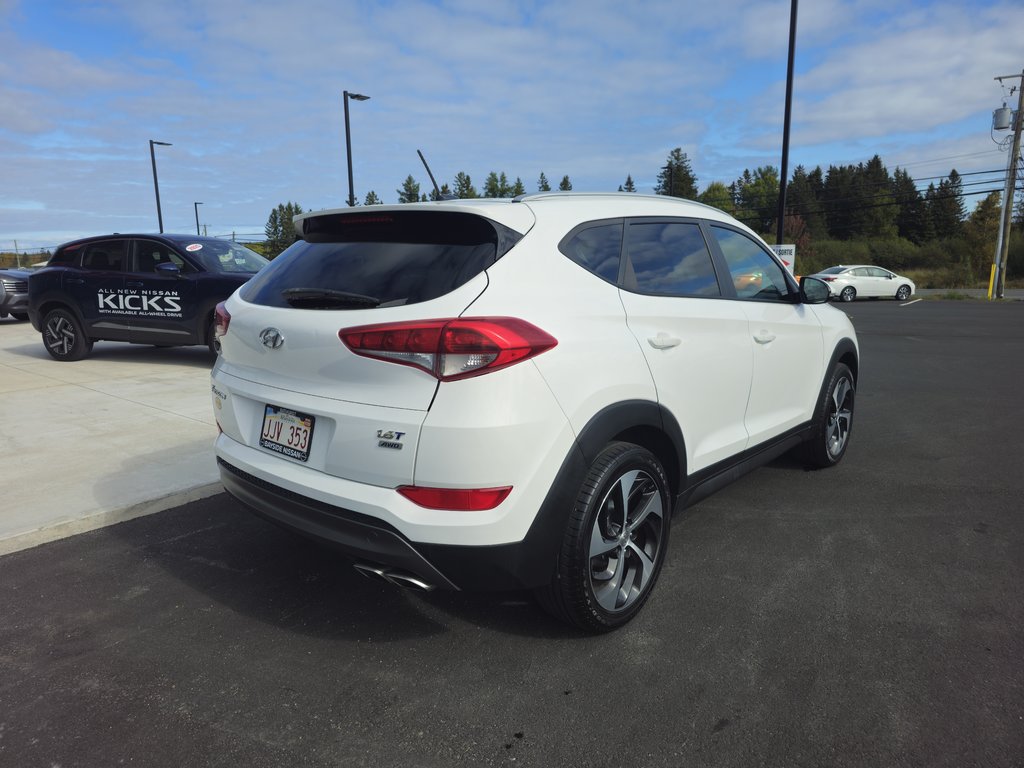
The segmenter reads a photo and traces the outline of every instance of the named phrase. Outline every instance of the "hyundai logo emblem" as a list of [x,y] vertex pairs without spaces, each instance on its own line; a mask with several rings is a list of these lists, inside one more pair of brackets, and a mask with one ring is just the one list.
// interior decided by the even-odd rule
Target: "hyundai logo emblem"
[[269,349],[276,349],[281,347],[284,342],[284,337],[278,329],[272,327],[263,329],[260,333],[259,338],[263,345]]

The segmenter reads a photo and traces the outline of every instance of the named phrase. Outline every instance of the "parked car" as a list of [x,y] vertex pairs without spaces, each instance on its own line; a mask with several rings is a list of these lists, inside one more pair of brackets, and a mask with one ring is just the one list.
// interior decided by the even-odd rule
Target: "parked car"
[[909,299],[915,293],[916,287],[913,281],[883,268],[866,265],[838,265],[826,269],[812,276],[828,284],[832,298],[847,302],[860,298],[871,298],[890,297],[902,301]]
[[18,268],[9,268],[0,270],[0,318],[4,318],[10,315],[21,321],[28,320],[28,278],[31,271]]
[[717,209],[668,197],[627,194],[546,193],[505,200],[465,200],[325,211],[295,217],[299,240],[216,310],[222,350],[212,370],[212,400],[220,431],[215,450],[224,487],[263,517],[342,549],[362,574],[414,589],[533,589],[551,613],[587,631],[606,631],[628,622],[648,600],[666,557],[672,512],[790,449],[800,449],[809,465],[828,468],[843,459],[851,433],[858,366],[857,336],[846,314],[828,305],[827,286],[813,278],[797,283],[754,232]]
[[86,357],[96,340],[121,341],[161,346],[206,345],[216,352],[213,324],[214,307],[269,262],[261,256],[237,243],[214,238],[170,234],[115,234],[81,239],[60,246],[44,268],[34,271],[29,279],[28,314],[35,329],[41,332],[46,351],[57,360],[72,361]]

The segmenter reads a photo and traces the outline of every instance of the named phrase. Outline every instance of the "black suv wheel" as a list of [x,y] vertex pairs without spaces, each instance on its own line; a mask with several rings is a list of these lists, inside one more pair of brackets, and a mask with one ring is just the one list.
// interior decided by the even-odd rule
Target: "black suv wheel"
[[54,359],[62,361],[76,361],[82,359],[89,354],[93,346],[93,342],[87,338],[74,315],[68,311],[61,308],[49,311],[43,321],[43,341],[47,351]]

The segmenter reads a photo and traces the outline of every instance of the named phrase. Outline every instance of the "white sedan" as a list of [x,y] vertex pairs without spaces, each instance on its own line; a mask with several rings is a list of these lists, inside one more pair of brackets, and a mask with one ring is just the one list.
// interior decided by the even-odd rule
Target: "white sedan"
[[852,301],[857,298],[868,298],[891,297],[901,301],[909,299],[914,293],[916,289],[915,283],[908,278],[879,267],[866,265],[841,265],[828,268],[811,276],[826,282],[829,287],[832,297],[844,301]]

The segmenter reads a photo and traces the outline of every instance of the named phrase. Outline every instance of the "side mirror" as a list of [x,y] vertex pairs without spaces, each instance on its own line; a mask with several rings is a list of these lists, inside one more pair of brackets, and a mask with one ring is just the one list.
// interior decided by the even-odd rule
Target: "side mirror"
[[819,304],[826,303],[830,297],[830,290],[827,284],[823,280],[808,276],[803,276],[800,280],[800,295],[801,303],[810,304]]
[[177,264],[169,262],[158,263],[155,269],[158,275],[164,276],[175,277],[179,276],[181,271]]

